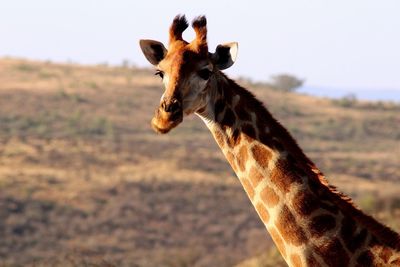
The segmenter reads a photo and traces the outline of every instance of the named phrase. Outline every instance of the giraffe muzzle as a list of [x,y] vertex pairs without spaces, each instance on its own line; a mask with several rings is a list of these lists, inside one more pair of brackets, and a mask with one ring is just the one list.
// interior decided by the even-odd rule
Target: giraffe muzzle
[[164,134],[167,133],[181,123],[183,119],[183,113],[182,106],[179,100],[172,98],[174,99],[169,99],[161,101],[160,107],[156,110],[155,115],[152,120],[151,124],[154,130],[158,133]]

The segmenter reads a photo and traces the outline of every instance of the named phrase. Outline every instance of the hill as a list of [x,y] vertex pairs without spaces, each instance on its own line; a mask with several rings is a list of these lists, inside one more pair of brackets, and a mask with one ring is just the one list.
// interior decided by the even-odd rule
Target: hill
[[[151,70],[132,67],[86,66],[3,58],[0,63],[0,264],[7,266],[97,266],[232,266],[247,258],[256,257],[266,251],[272,255],[276,253],[269,237],[231,169],[206,128],[196,116],[188,117],[181,126],[165,136],[156,135],[151,129],[150,120],[162,92],[162,86]],[[263,84],[256,84],[243,80],[240,83],[252,91],[292,133],[306,152],[326,174],[331,183],[354,198],[356,203],[388,225],[400,231],[400,128],[400,106],[396,104],[323,99],[292,93],[279,92]],[[269,266],[264,262],[253,266]],[[252,262],[259,262],[259,258],[254,258]]]

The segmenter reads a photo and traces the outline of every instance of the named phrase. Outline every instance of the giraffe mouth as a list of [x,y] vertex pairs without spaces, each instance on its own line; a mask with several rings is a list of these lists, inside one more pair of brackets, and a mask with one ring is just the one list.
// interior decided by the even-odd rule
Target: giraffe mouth
[[154,131],[161,134],[165,134],[180,124],[183,120],[183,113],[182,111],[171,114],[172,113],[162,111],[158,109],[155,114],[155,115],[151,121],[151,125]]

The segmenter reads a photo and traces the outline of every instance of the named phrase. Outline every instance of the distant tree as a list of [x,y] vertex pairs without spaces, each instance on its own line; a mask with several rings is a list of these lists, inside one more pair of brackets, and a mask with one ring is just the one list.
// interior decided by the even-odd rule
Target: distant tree
[[337,102],[340,106],[347,107],[354,107],[357,102],[357,98],[356,94],[352,93],[350,93],[337,100]]
[[280,75],[275,75],[271,77],[271,85],[276,89],[288,92],[293,92],[304,84],[304,80],[298,78],[292,75],[288,74],[278,74]]
[[124,59],[122,62],[121,66],[124,68],[129,68],[130,66],[130,61],[128,59]]

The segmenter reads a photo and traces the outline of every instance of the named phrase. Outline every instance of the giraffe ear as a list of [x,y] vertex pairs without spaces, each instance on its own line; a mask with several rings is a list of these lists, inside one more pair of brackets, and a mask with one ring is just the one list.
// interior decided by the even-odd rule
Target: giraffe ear
[[230,43],[222,44],[218,45],[215,52],[211,56],[211,58],[216,67],[222,70],[226,69],[233,65],[236,60],[237,55],[238,51],[238,43],[236,42],[232,42]]
[[164,58],[167,53],[167,50],[162,43],[154,40],[140,40],[140,46],[142,51],[146,58],[151,64],[156,65]]

